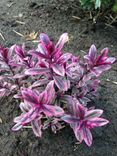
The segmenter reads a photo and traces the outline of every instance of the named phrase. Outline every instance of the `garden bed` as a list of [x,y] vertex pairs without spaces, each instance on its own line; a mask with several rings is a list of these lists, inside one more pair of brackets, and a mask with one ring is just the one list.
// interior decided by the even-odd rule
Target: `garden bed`
[[[88,16],[84,16],[84,13],[79,6],[74,0],[70,0],[67,4],[67,0],[59,0],[59,4],[57,0],[38,0],[33,1],[29,0],[19,0],[21,1],[13,0],[0,0],[0,43],[5,45],[10,46],[15,43],[20,44],[24,42],[26,43],[27,48],[37,45],[37,42],[32,42],[32,38],[27,38],[28,34],[34,31],[35,33],[46,32],[52,38],[58,39],[60,35],[64,32],[68,32],[70,37],[69,43],[66,49],[70,52],[74,52],[82,57],[89,48],[92,43],[96,44],[96,46],[100,49],[105,47],[109,47],[111,56],[117,56],[117,27],[112,25],[112,27],[105,25],[105,22],[100,21],[95,24],[93,24],[92,20]],[[78,156],[76,155],[85,156],[115,156],[117,152],[117,117],[116,119],[117,111],[117,65],[115,64],[112,68],[112,70],[107,72],[102,78],[101,86],[99,89],[99,97],[94,102],[97,107],[104,110],[104,116],[111,122],[107,126],[99,128],[93,131],[94,141],[92,147],[88,147],[84,144],[78,145],[76,140],[72,131],[69,126],[60,131],[55,135],[49,130],[44,133],[42,138],[36,138],[33,133],[30,129],[24,129],[16,133],[12,132],[11,129],[13,125],[13,118],[19,115],[18,109],[18,102],[13,100],[12,97],[2,98],[0,102],[0,156],[67,156]]]

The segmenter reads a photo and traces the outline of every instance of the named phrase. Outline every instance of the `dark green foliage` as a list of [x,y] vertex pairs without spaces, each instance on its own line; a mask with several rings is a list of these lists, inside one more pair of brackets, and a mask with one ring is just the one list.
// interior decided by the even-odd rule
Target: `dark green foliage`
[[94,0],[80,0],[80,2],[83,8],[86,9],[90,10],[90,9],[94,8]]
[[117,0],[116,0],[114,5],[113,6],[112,10],[117,13]]
[[80,0],[80,2],[83,8],[89,10],[91,10],[103,8],[112,7],[112,9],[113,11],[117,12],[117,0],[116,1],[115,3],[115,0]]

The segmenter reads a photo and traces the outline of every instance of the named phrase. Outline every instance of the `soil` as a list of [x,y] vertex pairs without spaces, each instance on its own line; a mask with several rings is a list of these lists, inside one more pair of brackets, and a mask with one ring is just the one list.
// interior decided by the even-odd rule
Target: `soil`
[[[111,56],[116,56],[117,52],[117,29],[116,25],[111,27],[107,27],[101,20],[94,25],[90,19],[88,14],[86,15],[81,9],[77,0],[21,0],[0,0],[0,32],[4,38],[0,37],[0,43],[7,46],[10,46],[15,43],[20,44],[24,42],[26,43],[27,47],[35,46],[38,44],[31,41],[27,41],[25,38],[20,36],[14,32],[14,30],[24,35],[31,33],[34,29],[35,32],[45,32],[57,40],[63,32],[68,32],[70,37],[70,41],[66,48],[69,52],[73,52],[82,56],[85,55],[83,51],[87,51],[91,44],[94,43],[100,49],[105,47],[109,47]],[[18,106],[18,102],[13,100],[11,96],[0,100],[0,156],[116,156],[117,154],[117,90],[117,84],[113,83],[113,81],[117,82],[117,65],[115,64],[109,72],[102,76],[101,86],[99,89],[99,98],[95,102],[96,107],[104,109],[104,117],[110,120],[110,122],[107,126],[95,129],[93,132],[94,139],[92,147],[87,147],[84,143],[80,145],[76,144],[76,140],[72,131],[69,126],[59,132],[55,135],[49,130],[44,133],[41,139],[35,137],[33,133],[30,129],[25,129],[15,133],[10,130],[13,125],[13,118],[17,116],[19,112]],[[72,17],[74,16],[80,17],[77,19]],[[22,21],[22,24],[16,21]],[[110,82],[107,81],[109,78]]]

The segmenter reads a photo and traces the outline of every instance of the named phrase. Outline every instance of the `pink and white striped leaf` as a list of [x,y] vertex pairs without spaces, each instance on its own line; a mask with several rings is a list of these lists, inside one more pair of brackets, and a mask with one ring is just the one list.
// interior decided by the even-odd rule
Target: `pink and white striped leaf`
[[43,110],[44,114],[50,117],[54,116],[58,116],[56,117],[61,116],[64,114],[64,111],[61,107],[57,106],[47,105],[43,105]]
[[42,137],[42,129],[41,131],[42,127],[41,120],[42,119],[39,118],[35,119],[35,120],[31,122],[31,124],[34,134],[38,137]]
[[26,75],[44,75],[50,72],[51,71],[47,68],[29,68],[31,69],[27,69],[25,72]]
[[89,146],[93,145],[92,144],[92,139],[93,141],[92,135],[90,129],[89,129],[85,127],[83,129],[83,136],[85,143]]
[[52,64],[51,66],[53,70],[57,75],[64,76],[65,74],[65,70],[63,66],[58,64]]
[[66,42],[68,42],[69,38],[68,37],[68,33],[65,33],[61,35],[59,40],[55,47],[57,50],[57,51],[61,51],[61,50]]
[[85,120],[89,120],[92,119],[99,117],[103,114],[103,110],[97,109],[93,109],[95,110],[90,110],[85,113]]

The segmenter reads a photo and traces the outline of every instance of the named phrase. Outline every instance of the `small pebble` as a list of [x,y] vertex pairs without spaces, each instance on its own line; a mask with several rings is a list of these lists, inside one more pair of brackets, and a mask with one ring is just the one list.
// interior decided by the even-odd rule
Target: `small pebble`
[[0,123],[3,123],[2,119],[0,117]]

